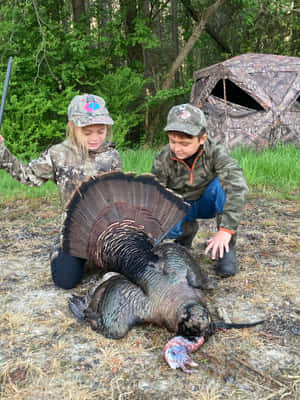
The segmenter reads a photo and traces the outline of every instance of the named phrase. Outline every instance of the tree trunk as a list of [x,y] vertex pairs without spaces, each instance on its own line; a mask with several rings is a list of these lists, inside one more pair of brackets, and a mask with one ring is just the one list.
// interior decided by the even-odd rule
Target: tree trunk
[[187,56],[194,46],[199,37],[203,31],[208,20],[211,16],[215,14],[219,7],[223,5],[227,0],[217,0],[214,4],[206,9],[203,13],[198,23],[196,24],[194,29],[184,48],[182,49],[173,63],[168,73],[167,77],[163,83],[162,86],[163,89],[169,89],[173,81],[175,74],[186,58]]
[[72,2],[73,18],[74,22],[78,22],[80,19],[85,13],[85,0],[72,0]]
[[[123,17],[124,24],[126,37],[128,39],[133,35],[135,35],[135,25],[136,19],[138,15],[137,1],[131,0],[120,0],[120,6]],[[141,67],[143,64],[143,51],[142,47],[140,43],[136,43],[136,44],[128,46],[128,53],[127,60],[129,66],[136,66],[139,62]]]
[[[172,38],[174,53],[174,58],[175,60],[178,56],[179,50],[178,29],[177,12],[177,0],[172,0],[171,2],[172,22]],[[177,71],[175,74],[175,80],[176,84],[179,84],[179,75]]]

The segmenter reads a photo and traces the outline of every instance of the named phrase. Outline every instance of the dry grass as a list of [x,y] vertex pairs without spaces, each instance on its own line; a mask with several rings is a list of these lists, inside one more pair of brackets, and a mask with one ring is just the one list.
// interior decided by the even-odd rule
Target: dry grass
[[[72,291],[64,291],[54,287],[50,276],[48,255],[60,222],[60,217],[57,204],[48,202],[42,204],[37,200],[2,205],[0,209],[0,295],[1,308],[0,323],[0,398],[6,400],[46,400],[50,399],[83,400],[156,400],[161,399],[236,400],[295,400],[299,398],[300,383],[299,368],[300,301],[299,284],[299,203],[250,199],[239,233],[238,251],[241,269],[238,275],[230,279],[219,279],[217,289],[207,294],[210,307],[216,316],[221,307],[232,322],[246,322],[265,318],[265,324],[251,329],[217,332],[192,358],[199,363],[199,372],[189,375],[177,370],[172,370],[164,363],[162,348],[172,335],[164,329],[149,325],[133,329],[126,338],[119,341],[109,340],[76,321],[68,311],[67,302],[72,292],[83,293],[89,286],[89,280],[96,278],[95,271],[90,271],[81,286]],[[201,228],[194,243],[194,252],[202,267],[214,276],[213,265],[203,254],[204,241],[214,229],[214,221],[201,222]]]

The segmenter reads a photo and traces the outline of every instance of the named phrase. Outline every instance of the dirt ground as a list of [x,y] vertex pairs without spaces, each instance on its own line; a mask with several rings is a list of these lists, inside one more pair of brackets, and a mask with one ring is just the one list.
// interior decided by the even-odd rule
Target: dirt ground
[[[287,400],[300,398],[300,321],[299,258],[300,202],[274,201],[250,198],[241,224],[237,249],[241,272],[233,278],[219,279],[217,288],[207,293],[210,309],[215,315],[234,322],[251,322],[264,318],[266,323],[253,328],[218,332],[193,355],[193,360],[199,363],[198,371],[192,375],[170,369],[163,359],[163,346],[172,336],[167,330],[149,325],[131,330],[127,337],[118,341],[106,339],[78,321],[69,313],[67,302],[72,293],[84,293],[98,274],[94,271],[90,271],[80,286],[70,292],[53,287],[49,266],[48,255],[60,222],[60,212],[57,202],[23,201],[2,205],[0,209],[0,292],[1,312],[0,335],[0,398],[13,400],[88,399],[157,400],[194,399],[207,400],[226,399]],[[213,264],[203,254],[206,239],[215,229],[215,221],[200,221],[201,226],[194,243],[193,251],[200,264],[211,276],[215,276]]]

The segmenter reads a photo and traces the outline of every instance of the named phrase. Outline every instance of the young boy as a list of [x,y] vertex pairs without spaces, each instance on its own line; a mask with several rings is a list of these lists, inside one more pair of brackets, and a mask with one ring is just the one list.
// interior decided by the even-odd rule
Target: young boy
[[217,225],[218,233],[208,240],[208,244],[205,250],[205,255],[210,252],[213,260],[218,257],[216,272],[223,277],[228,277],[236,274],[239,269],[235,251],[236,233],[245,204],[248,192],[248,188],[241,169],[236,161],[222,144],[217,144],[207,135],[206,128],[207,124],[204,114],[199,108],[189,104],[183,104],[172,107],[168,115],[167,124],[164,130],[168,132],[169,142],[160,152],[154,160],[152,171],[163,185],[183,196],[184,200],[191,204],[188,214],[173,228],[168,237],[185,246],[190,247],[198,229],[198,224],[196,219],[217,217]]

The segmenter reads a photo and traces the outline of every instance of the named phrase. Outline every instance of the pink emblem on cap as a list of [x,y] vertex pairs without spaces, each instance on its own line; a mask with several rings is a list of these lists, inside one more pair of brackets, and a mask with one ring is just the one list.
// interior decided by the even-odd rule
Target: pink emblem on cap
[[188,119],[191,115],[191,113],[190,112],[185,110],[186,111],[180,111],[178,114],[179,117],[183,119]]
[[88,112],[92,112],[100,108],[100,105],[98,103],[94,102],[90,102],[90,103],[85,104],[84,109]]

